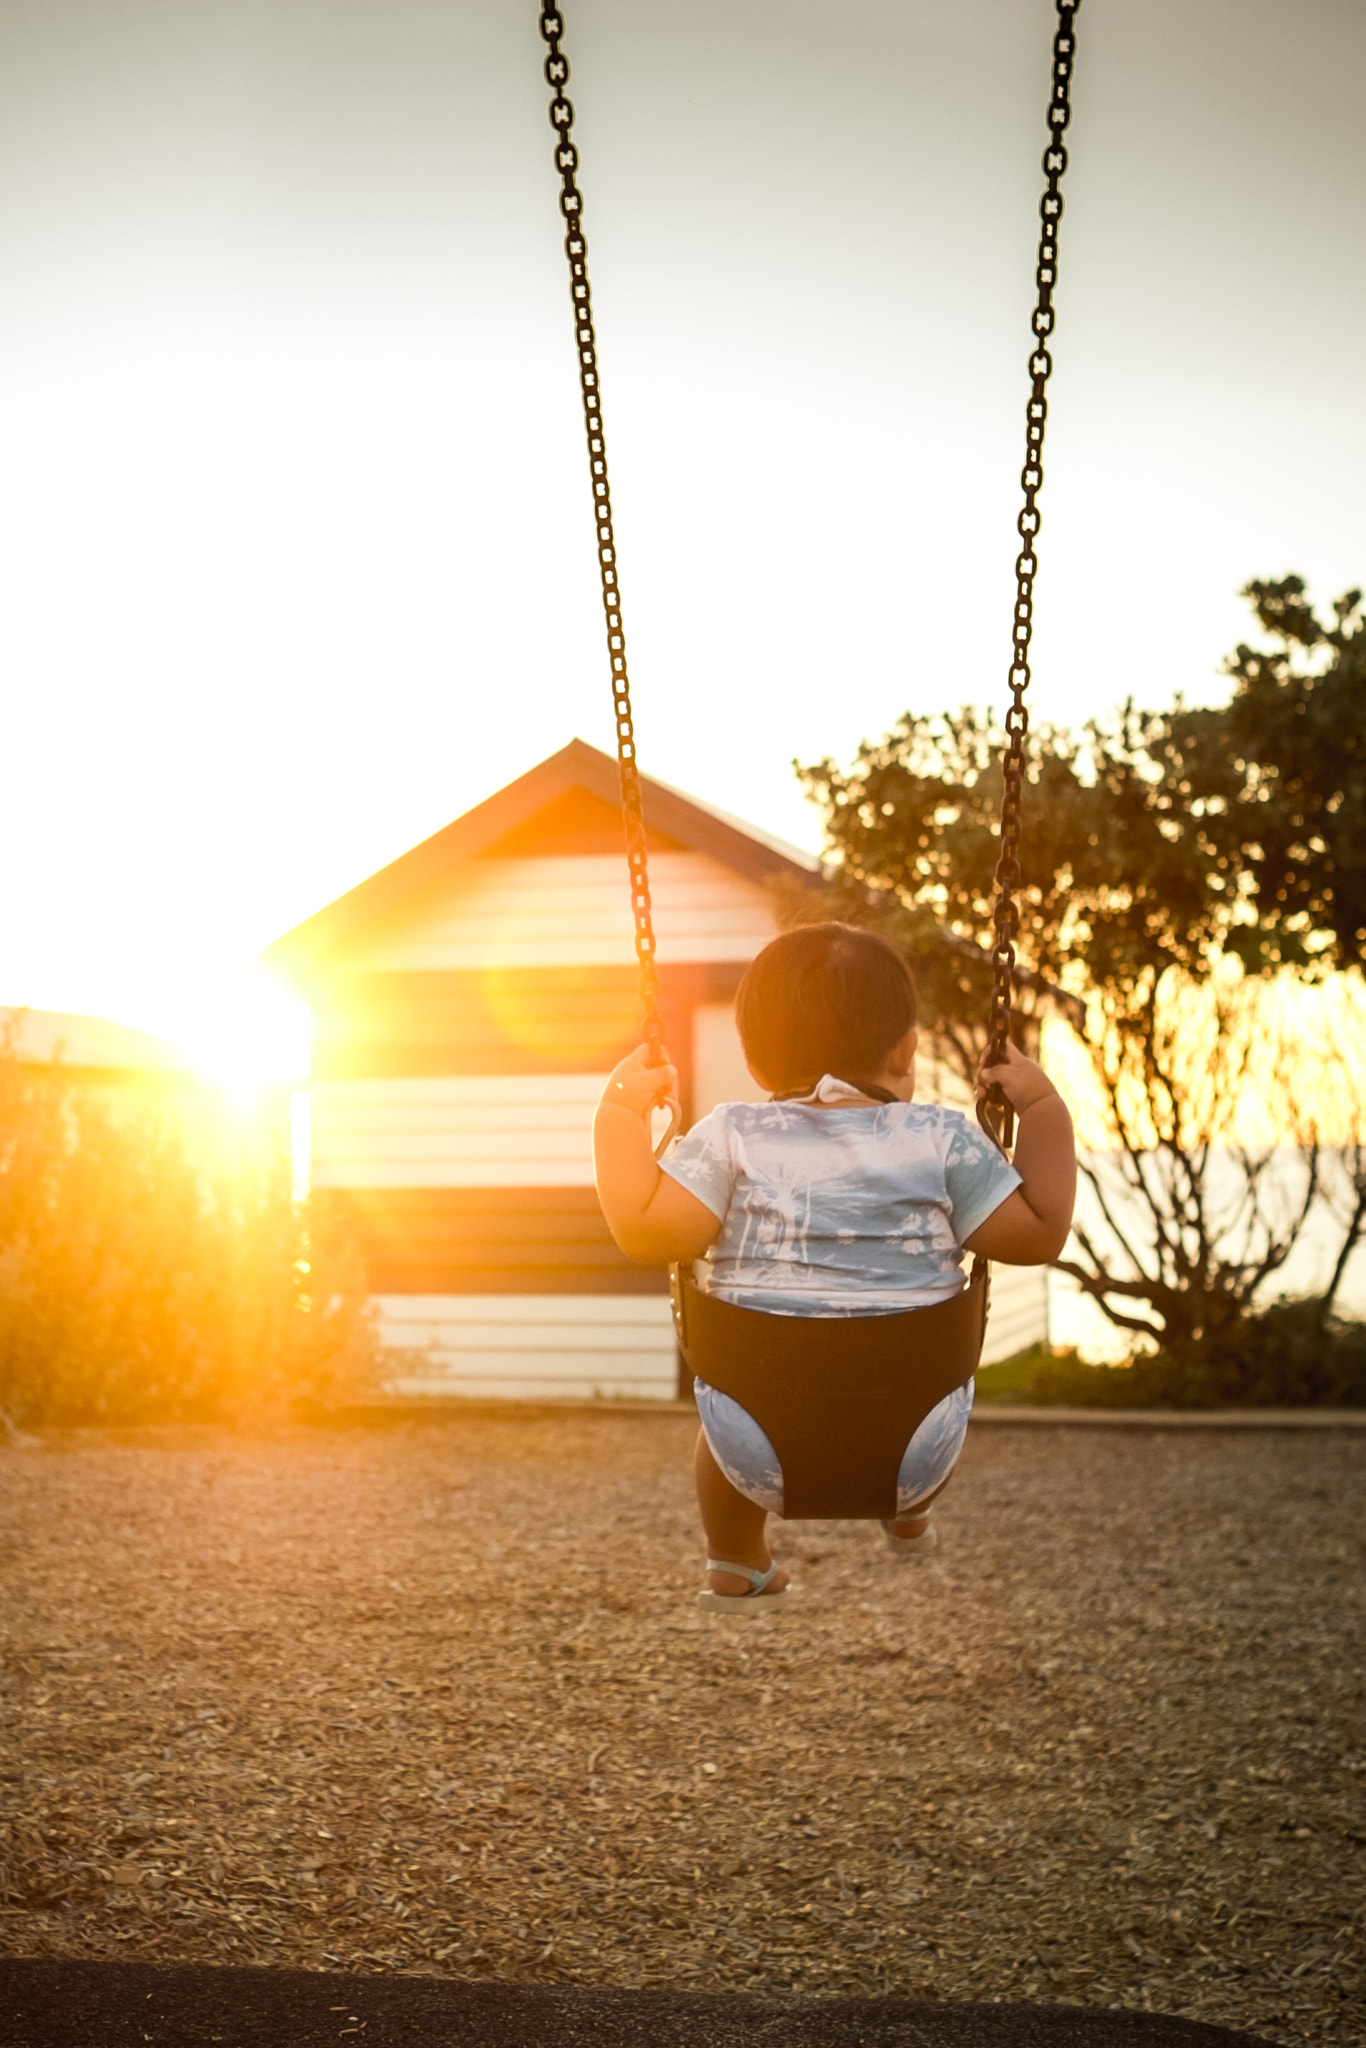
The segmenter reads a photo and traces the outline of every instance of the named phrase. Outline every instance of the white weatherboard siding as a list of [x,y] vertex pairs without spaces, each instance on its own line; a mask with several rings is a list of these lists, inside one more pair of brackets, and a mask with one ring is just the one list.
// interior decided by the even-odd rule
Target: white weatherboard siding
[[673,1399],[676,1388],[676,1354],[669,1300],[661,1296],[423,1296],[383,1295],[375,1297],[381,1341],[397,1357],[388,1387],[400,1395],[524,1400]]
[[734,1003],[699,1004],[693,1011],[693,1049],[694,1069],[693,1092],[694,1122],[720,1104],[729,1101],[761,1102],[768,1099],[768,1092],[757,1085],[748,1072],[736,1022]]
[[607,1075],[543,1074],[316,1080],[312,1089],[312,1177],[314,1186],[346,1188],[499,1187],[576,1187],[593,1185],[590,1126]]
[[[623,855],[473,860],[451,882],[449,892],[350,957],[347,965],[365,971],[432,971],[594,965],[628,966],[635,958],[627,866]],[[650,856],[649,875],[659,958],[665,962],[748,962],[777,929],[767,891],[707,856],[694,853],[658,853]]]

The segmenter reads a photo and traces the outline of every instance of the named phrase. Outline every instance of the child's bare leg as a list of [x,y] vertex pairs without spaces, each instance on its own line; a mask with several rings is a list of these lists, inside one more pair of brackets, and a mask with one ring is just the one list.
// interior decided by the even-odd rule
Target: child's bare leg
[[[766,1570],[772,1560],[765,1537],[766,1511],[744,1497],[730,1484],[714,1460],[704,1431],[699,1431],[695,1452],[694,1471],[697,1500],[710,1555],[760,1570]],[[749,1582],[732,1573],[712,1571],[707,1576],[712,1592],[742,1596],[751,1591]],[[776,1591],[788,1584],[788,1573],[780,1571],[771,1588]]]
[[923,1534],[929,1525],[931,1507],[950,1482],[953,1475],[951,1474],[922,1501],[893,1521],[887,1521],[883,1525],[891,1534],[903,1538],[911,1538]]

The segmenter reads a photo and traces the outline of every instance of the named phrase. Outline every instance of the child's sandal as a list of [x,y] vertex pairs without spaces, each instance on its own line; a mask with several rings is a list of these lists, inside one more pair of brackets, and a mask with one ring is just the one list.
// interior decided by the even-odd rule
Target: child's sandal
[[707,1571],[723,1571],[749,1580],[751,1590],[743,1595],[721,1594],[705,1588],[697,1594],[697,1607],[714,1617],[749,1621],[764,1615],[774,1616],[790,1594],[791,1586],[769,1591],[781,1568],[775,1563],[761,1571],[734,1562],[708,1558]]
[[902,1559],[918,1556],[923,1557],[937,1547],[937,1532],[933,1522],[918,1535],[910,1537],[897,1536],[888,1522],[882,1522],[882,1527],[886,1543],[893,1554]]

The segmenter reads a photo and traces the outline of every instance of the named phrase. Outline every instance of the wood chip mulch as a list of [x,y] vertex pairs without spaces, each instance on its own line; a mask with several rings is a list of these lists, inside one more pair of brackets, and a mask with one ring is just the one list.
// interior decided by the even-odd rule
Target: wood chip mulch
[[896,1564],[867,1525],[779,1527],[776,1547],[802,1584],[783,1628],[706,1629],[690,1606],[701,1568],[687,1478],[692,1427],[682,1415],[488,1414],[351,1431],[77,1433],[0,1454],[0,1627],[6,1736],[0,1767],[0,1953],[432,1973],[516,1981],[1120,2006],[1198,2018],[1292,2044],[1366,2044],[1358,1939],[1366,1910],[1362,1632],[1366,1441],[1352,1435],[976,1430],[941,1515],[942,1549],[929,1564]]

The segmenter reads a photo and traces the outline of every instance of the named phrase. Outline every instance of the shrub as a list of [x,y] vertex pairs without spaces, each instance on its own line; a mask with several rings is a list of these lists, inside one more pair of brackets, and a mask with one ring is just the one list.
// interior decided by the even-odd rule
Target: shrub
[[1224,1326],[1204,1339],[1190,1340],[1120,1367],[1090,1366],[1072,1354],[1056,1355],[1041,1346],[986,1370],[979,1384],[981,1398],[1030,1404],[1111,1407],[1212,1408],[1228,1406],[1366,1406],[1366,1323],[1322,1317],[1319,1302],[1282,1301]]
[[232,1148],[212,1141],[204,1120],[187,1119],[183,1104],[126,1093],[122,1099],[53,1070],[24,1066],[0,1045],[0,1407],[16,1425],[120,1424],[215,1419],[304,1395],[319,1398],[369,1379],[374,1350],[359,1288],[339,1257],[322,1273],[311,1254],[307,1206],[293,1200],[287,1150],[265,1140]]

